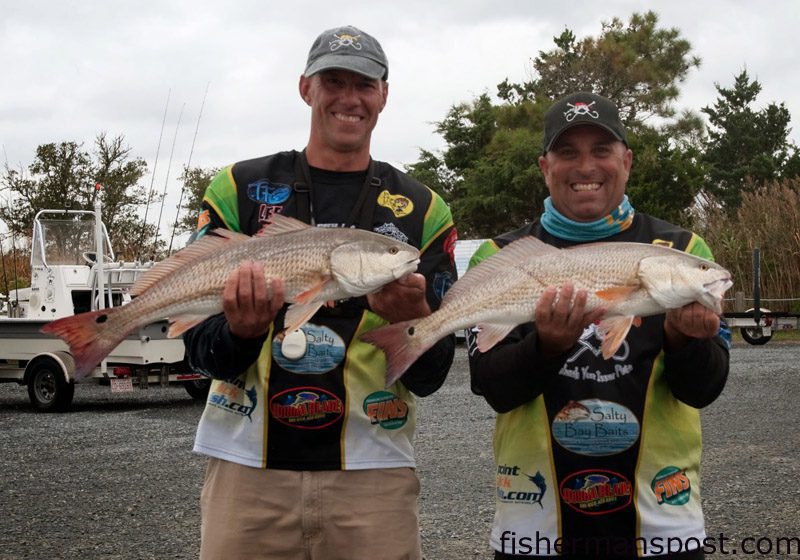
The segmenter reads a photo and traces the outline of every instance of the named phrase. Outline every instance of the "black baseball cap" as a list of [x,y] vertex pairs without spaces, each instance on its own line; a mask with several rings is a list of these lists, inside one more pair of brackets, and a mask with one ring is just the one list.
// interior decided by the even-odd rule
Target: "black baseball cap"
[[341,69],[355,72],[372,79],[388,80],[388,61],[382,47],[376,39],[370,35],[353,26],[344,26],[324,31],[314,42],[310,50],[304,75],[308,77],[325,70],[334,69]]
[[559,99],[546,112],[544,118],[544,133],[543,148],[545,153],[550,150],[561,134],[572,127],[580,125],[593,125],[604,129],[610,133],[618,140],[623,142],[627,147],[626,133],[619,117],[619,113],[615,104],[605,97],[589,92],[576,92]]

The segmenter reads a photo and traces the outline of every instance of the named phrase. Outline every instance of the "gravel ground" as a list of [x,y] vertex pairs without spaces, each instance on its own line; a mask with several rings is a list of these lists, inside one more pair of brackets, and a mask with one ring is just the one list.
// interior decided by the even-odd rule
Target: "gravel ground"
[[[191,452],[195,428],[202,409],[182,388],[154,388],[125,395],[107,393],[107,387],[78,386],[72,411],[64,414],[32,413],[24,387],[3,383],[0,394],[0,560],[33,559],[196,559],[199,546],[199,495],[206,459]],[[728,537],[728,552],[744,538],[753,537],[763,553],[754,557],[775,558],[777,537],[800,537],[799,433],[800,411],[792,397],[800,396],[800,344],[774,342],[762,347],[738,345],[733,349],[731,378],[721,398],[703,412],[704,440],[703,488],[708,534]],[[493,511],[493,470],[491,436],[494,414],[486,403],[469,392],[465,350],[460,346],[448,381],[438,394],[420,401],[417,446],[419,473],[422,482],[421,519],[424,553],[429,560],[491,558],[487,542]]]

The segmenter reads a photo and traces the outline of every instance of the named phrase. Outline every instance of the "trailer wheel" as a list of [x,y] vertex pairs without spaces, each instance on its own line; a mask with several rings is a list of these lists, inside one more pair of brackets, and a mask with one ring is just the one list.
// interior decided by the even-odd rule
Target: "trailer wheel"
[[194,399],[200,401],[204,401],[207,399],[211,383],[210,379],[205,378],[203,379],[190,380],[184,382],[184,386],[188,394]]
[[64,373],[61,368],[53,359],[42,359],[32,368],[28,381],[28,392],[30,400],[36,410],[44,412],[65,411],[71,403],[74,395],[75,382],[67,382],[64,377]]
[[[740,328],[740,333],[743,339],[748,343],[752,345],[766,345],[772,337],[773,334],[765,335],[761,326],[757,326],[755,327],[744,327]],[[751,317],[754,316],[755,308],[750,308],[745,311],[750,314]],[[761,313],[765,314],[770,312],[769,309],[759,307]]]
[[740,328],[740,333],[743,339],[748,343],[752,345],[765,345],[772,338],[772,334],[768,335],[765,335],[760,327],[746,328]]

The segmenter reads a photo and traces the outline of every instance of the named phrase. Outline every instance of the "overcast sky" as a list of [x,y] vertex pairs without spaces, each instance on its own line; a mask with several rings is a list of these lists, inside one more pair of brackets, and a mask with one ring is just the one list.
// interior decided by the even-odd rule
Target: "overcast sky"
[[[5,77],[0,93],[0,140],[6,161],[14,168],[28,167],[39,144],[72,140],[90,147],[98,132],[125,136],[134,156],[145,159],[152,173],[143,180],[160,192],[166,188],[171,200],[164,211],[172,221],[180,187],[175,179],[191,157],[191,166],[218,167],[239,160],[306,145],[310,111],[297,94],[297,82],[313,39],[323,30],[350,23],[379,38],[391,64],[389,99],[373,137],[372,156],[401,166],[416,161],[420,148],[435,150],[444,146],[432,123],[443,118],[450,106],[486,92],[494,95],[500,81],[522,82],[530,78],[531,59],[541,50],[552,50],[554,37],[568,27],[579,37],[600,35],[601,23],[615,16],[627,21],[632,13],[643,10],[641,2],[624,0],[549,2],[534,0],[407,0],[400,2],[267,1],[149,0],[132,1],[0,0],[0,63]],[[649,3],[665,27],[677,27],[703,62],[684,82],[678,108],[698,109],[716,102],[715,82],[731,88],[734,76],[744,68],[764,86],[756,107],[783,101],[793,116],[791,139],[800,145],[800,1],[674,0]],[[209,91],[197,126],[206,87]]]

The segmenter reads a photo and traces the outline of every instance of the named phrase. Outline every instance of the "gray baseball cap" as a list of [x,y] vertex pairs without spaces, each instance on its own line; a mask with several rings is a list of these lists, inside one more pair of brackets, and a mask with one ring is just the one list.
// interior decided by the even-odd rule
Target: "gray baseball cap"
[[353,26],[344,26],[325,31],[315,40],[309,52],[307,64],[304,74],[307,78],[323,70],[335,69],[341,69],[355,72],[372,79],[388,80],[388,61],[382,47],[375,38]]
[[596,94],[587,92],[576,92],[558,100],[548,109],[544,116],[544,131],[543,146],[544,152],[549,151],[561,134],[570,128],[579,125],[593,125],[604,129],[613,135],[613,137],[627,145],[626,133],[620,119],[617,107],[611,100]]

